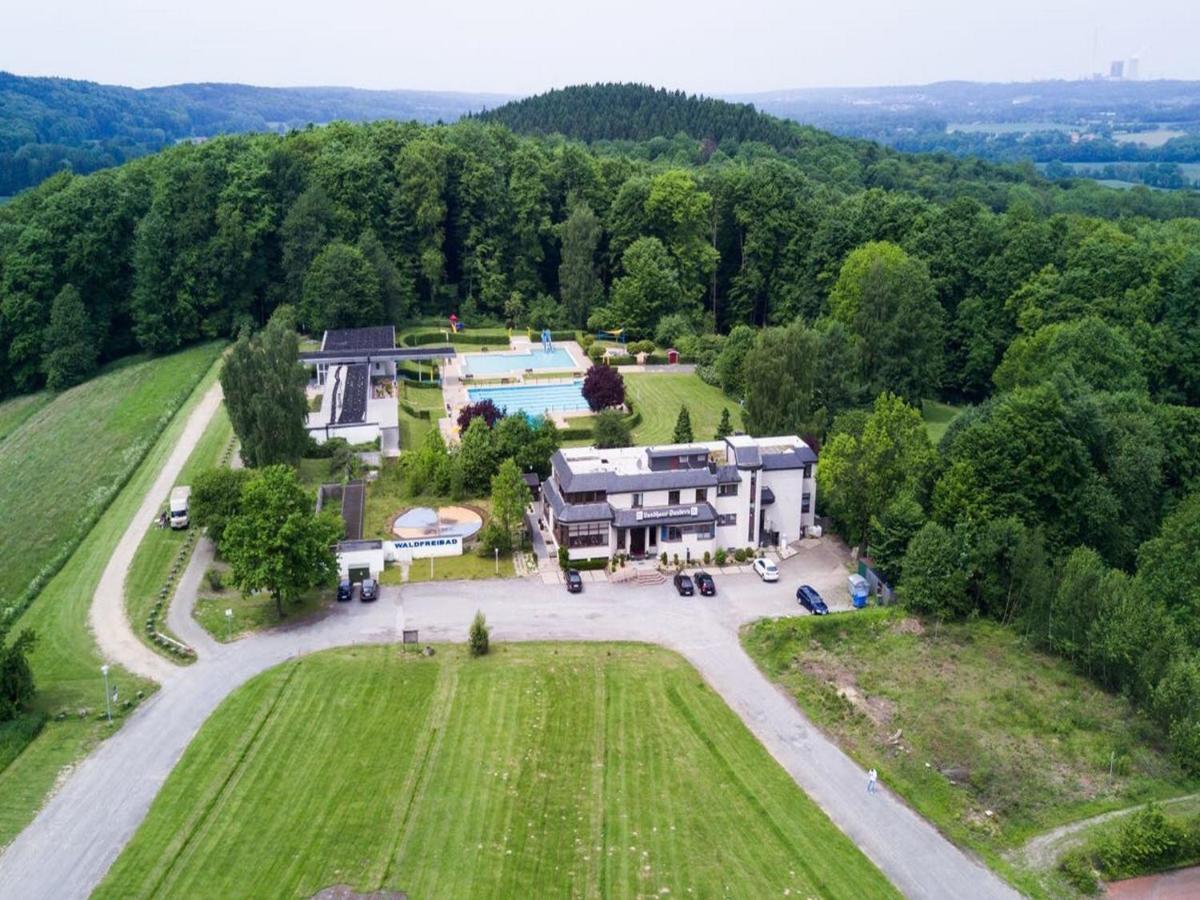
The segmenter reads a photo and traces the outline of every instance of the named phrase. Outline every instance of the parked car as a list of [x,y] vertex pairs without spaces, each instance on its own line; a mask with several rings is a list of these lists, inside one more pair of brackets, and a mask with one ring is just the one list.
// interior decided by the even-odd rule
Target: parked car
[[673,582],[675,588],[680,596],[694,596],[694,585],[692,579],[686,574],[682,572],[677,572],[674,576]]
[[829,609],[817,591],[809,585],[801,585],[796,592],[796,596],[800,605],[814,615],[828,615]]
[[347,579],[342,579],[338,585],[336,598],[338,602],[346,602],[352,600],[352,583]]
[[759,557],[754,560],[752,567],[764,582],[775,582],[779,580],[779,570],[775,563],[763,557]]
[[565,575],[565,581],[568,592],[573,593],[580,593],[583,589],[583,581],[579,572],[573,569],[567,571]]
[[378,595],[378,587],[377,582],[373,579],[368,578],[362,581],[360,589],[360,597],[362,602],[372,602],[376,600]]
[[703,571],[696,571],[693,576],[693,580],[700,594],[704,596],[714,596],[716,592],[715,582],[711,575]]

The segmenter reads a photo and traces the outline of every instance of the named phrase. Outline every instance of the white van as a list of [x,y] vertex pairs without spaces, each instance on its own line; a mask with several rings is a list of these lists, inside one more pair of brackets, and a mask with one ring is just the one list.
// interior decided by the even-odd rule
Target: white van
[[169,509],[169,522],[172,529],[180,529],[187,528],[189,524],[188,513],[190,493],[190,486],[181,486],[173,489],[170,496]]

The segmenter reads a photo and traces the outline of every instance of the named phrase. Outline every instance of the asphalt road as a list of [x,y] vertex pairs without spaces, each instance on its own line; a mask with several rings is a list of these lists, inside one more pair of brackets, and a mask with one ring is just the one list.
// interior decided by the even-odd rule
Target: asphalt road
[[662,644],[686,656],[796,781],[907,896],[936,898],[1012,897],[1017,895],[985,867],[954,846],[886,790],[868,796],[865,773],[813,727],[792,702],[760,673],[738,644],[738,626],[757,617],[795,614],[794,585],[805,579],[831,598],[845,595],[827,567],[802,554],[783,563],[784,577],[778,585],[765,585],[749,574],[720,579],[716,598],[678,598],[670,585],[640,586],[589,583],[582,595],[568,595],[561,587],[530,579],[462,583],[444,582],[385,589],[378,603],[336,605],[324,619],[222,645],[202,646],[198,663],[174,673],[116,734],[83,761],[38,816],[0,858],[0,898],[85,898],[101,879],[145,815],[157,791],[204,720],[231,691],[257,673],[297,655],[343,645],[399,641],[404,628],[417,628],[421,642],[464,641],[475,609],[482,609],[493,628],[493,640],[631,640]]

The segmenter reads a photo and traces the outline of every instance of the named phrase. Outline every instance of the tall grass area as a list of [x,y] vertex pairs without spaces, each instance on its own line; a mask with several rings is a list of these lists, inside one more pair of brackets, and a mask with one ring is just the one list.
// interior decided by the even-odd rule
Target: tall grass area
[[644,645],[493,644],[491,655],[471,660],[464,647],[441,647],[433,658],[391,647],[346,648],[301,658],[258,676],[225,701],[200,730],[94,897],[305,897],[338,883],[364,893],[384,888],[416,897],[897,897],[881,873],[841,834],[689,665],[673,653]]
[[[140,378],[120,382],[127,395],[123,423],[128,429],[130,409],[141,409],[146,419],[140,438],[152,443],[141,464],[134,460],[132,476],[79,544],[60,571],[54,575],[21,616],[16,628],[32,627],[39,637],[31,661],[38,690],[34,711],[51,718],[35,739],[0,770],[0,847],[6,844],[30,821],[63,768],[73,764],[111,730],[102,717],[104,694],[99,668],[102,662],[88,625],[88,609],[101,572],[184,427],[187,414],[217,377],[219,345],[211,344],[172,356],[128,365],[140,372]],[[191,373],[192,390],[181,387],[186,399],[160,434],[161,409],[145,401],[146,396],[163,396],[162,383],[180,384],[180,369]],[[124,701],[154,687],[115,666],[109,676],[118,688],[121,702],[114,709],[115,728],[125,713]],[[72,410],[85,419],[75,423],[78,434],[66,448],[77,447],[77,455],[97,455],[86,443],[92,436],[106,433],[106,425],[72,403]],[[88,394],[98,383],[113,387],[112,372],[74,390]],[[21,428],[35,426],[58,405],[61,396]],[[48,448],[34,443],[28,448],[37,455],[52,457]],[[12,449],[6,440],[0,447],[0,459],[5,459]],[[62,424],[46,432],[61,434],[71,430]],[[21,477],[42,478],[31,466],[26,477],[23,466]],[[83,496],[100,488],[83,485],[79,489]],[[0,491],[8,491],[9,482],[3,482]]]
[[864,767],[878,769],[881,781],[954,840],[977,851],[1028,894],[1043,895],[1043,887],[1030,873],[1015,870],[1003,857],[1035,834],[1112,809],[1194,791],[1197,787],[1164,752],[1161,732],[1121,697],[1103,692],[1061,660],[1035,651],[1012,630],[988,621],[941,624],[919,621],[896,609],[876,609],[821,618],[762,620],[743,632],[743,645],[764,671],[790,693],[807,713]]
[[133,359],[58,396],[26,419],[0,445],[0,547],[4,548],[5,563],[0,568],[0,607],[20,604],[22,595],[41,572],[43,579],[60,565],[63,556],[93,525],[218,354],[221,345],[210,342],[165,359]]
[[[184,542],[188,531],[165,528],[151,528],[140,544],[126,577],[124,588],[126,608],[133,632],[139,636],[145,644],[169,659],[178,662],[178,657],[171,655],[149,639],[145,631],[145,622],[169,573],[172,563]],[[189,485],[199,473],[220,464],[233,439],[233,430],[224,405],[222,403],[182,469],[178,484]],[[158,628],[166,634],[165,615]],[[161,498],[164,509],[169,498],[165,496]]]
[[47,390],[36,393],[23,395],[0,402],[0,443],[13,432],[27,419],[52,400],[52,396]]
[[688,407],[695,440],[706,441],[714,439],[723,409],[729,408],[732,426],[740,429],[741,419],[738,403],[726,395],[718,388],[704,382],[696,374],[665,373],[623,374],[627,392],[642,420],[632,433],[636,444],[662,444],[671,442],[680,408],[685,403]]

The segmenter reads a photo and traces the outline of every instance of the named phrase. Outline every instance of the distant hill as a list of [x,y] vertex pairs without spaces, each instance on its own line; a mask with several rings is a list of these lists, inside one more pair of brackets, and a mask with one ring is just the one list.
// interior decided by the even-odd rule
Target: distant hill
[[505,103],[509,95],[395,90],[385,91],[335,87],[268,88],[236,84],[188,84],[139,89],[66,79],[24,77],[0,71],[0,195],[13,194],[64,168],[83,173],[110,166],[183,140],[246,131],[281,131],[340,119],[357,122],[381,119],[415,120],[420,122],[453,121],[470,112]]
[[757,141],[782,150],[801,141],[802,131],[789,122],[758,111],[751,105],[631,83],[598,83],[566,87],[511,102],[478,115],[483,120],[502,124],[517,132],[525,134],[558,134],[588,142],[611,140],[644,141],[659,137],[671,137],[681,132],[698,139],[707,139],[718,145],[726,139],[738,142]]

